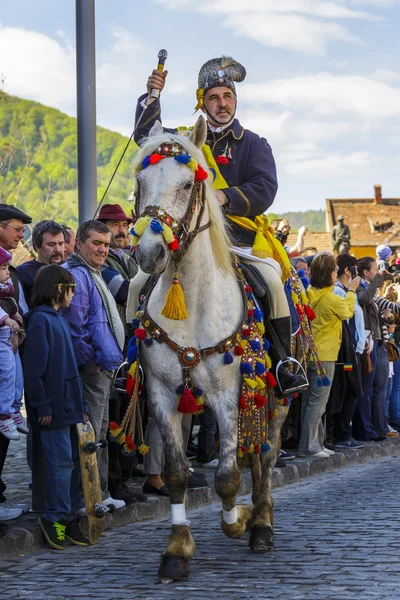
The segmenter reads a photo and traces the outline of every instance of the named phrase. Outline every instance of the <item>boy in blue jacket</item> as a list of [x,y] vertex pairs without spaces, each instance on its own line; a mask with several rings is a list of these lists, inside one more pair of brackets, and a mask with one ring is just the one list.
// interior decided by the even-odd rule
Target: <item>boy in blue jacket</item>
[[80,546],[86,546],[90,543],[81,533],[77,513],[80,507],[79,478],[80,473],[78,440],[75,425],[88,420],[87,407],[83,397],[82,387],[68,323],[58,312],[59,308],[67,308],[73,298],[75,283],[70,272],[55,264],[49,264],[38,271],[33,288],[31,300],[31,309],[26,318],[26,337],[23,358],[26,400],[30,410],[31,425],[40,429],[40,437],[46,463],[46,512],[38,521],[47,541],[52,547],[61,550],[66,548],[66,539]]

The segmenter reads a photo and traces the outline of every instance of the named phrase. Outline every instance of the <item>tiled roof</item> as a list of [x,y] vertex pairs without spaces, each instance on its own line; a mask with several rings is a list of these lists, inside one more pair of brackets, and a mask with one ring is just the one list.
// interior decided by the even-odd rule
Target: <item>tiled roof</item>
[[[339,214],[343,215],[345,219],[345,223],[350,227],[352,246],[374,246],[384,243],[393,246],[400,246],[400,198],[382,198],[379,204],[374,198],[357,198],[353,199],[327,199],[326,202],[328,228],[331,229],[337,220]],[[374,226],[384,226],[385,231],[375,231]]]
[[[331,240],[331,236],[330,232],[307,232],[307,233],[304,239],[304,247],[312,246],[316,247],[318,251],[327,250],[332,250]],[[291,246],[295,245],[297,238],[297,233],[293,233],[288,235],[288,245]]]

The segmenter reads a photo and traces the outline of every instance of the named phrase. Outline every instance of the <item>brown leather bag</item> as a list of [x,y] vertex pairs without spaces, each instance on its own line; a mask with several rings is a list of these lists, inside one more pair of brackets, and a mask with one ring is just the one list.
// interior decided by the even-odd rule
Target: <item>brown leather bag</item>
[[364,351],[364,352],[361,357],[361,365],[362,375],[365,376],[369,375],[373,370],[373,364],[370,355]]
[[388,354],[388,358],[389,362],[395,362],[399,360],[399,352],[397,346],[396,346],[394,341],[390,340],[384,344]]

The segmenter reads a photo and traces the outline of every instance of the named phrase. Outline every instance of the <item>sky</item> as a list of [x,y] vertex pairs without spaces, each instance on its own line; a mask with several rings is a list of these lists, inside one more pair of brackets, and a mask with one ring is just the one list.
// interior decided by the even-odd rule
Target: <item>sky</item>
[[[137,97],[145,91],[147,77],[156,66],[159,48],[168,49],[167,83],[161,99],[163,124],[168,127],[195,123],[194,107],[198,72],[202,64],[211,58],[230,54],[247,69],[246,81],[237,85],[238,101],[237,116],[243,126],[266,138],[272,147],[278,170],[279,189],[273,208],[275,212],[325,208],[325,198],[373,197],[373,184],[382,184],[384,197],[400,197],[399,163],[400,155],[400,35],[400,0],[201,0],[116,0],[96,0],[97,124],[127,135],[131,134]],[[5,92],[55,107],[72,116],[76,114],[75,41],[75,1],[69,0],[15,0],[3,4],[0,16],[0,72]]]

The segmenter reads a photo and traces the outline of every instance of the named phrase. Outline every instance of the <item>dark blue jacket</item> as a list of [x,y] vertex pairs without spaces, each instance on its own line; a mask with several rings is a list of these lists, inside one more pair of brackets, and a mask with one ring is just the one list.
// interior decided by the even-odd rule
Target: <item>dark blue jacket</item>
[[34,283],[38,270],[44,266],[44,264],[39,262],[35,259],[33,260],[29,260],[15,268],[20,282],[22,286],[26,302],[29,305],[30,300]]
[[24,344],[23,362],[25,393],[31,425],[38,428],[38,418],[47,415],[53,416],[50,428],[59,428],[83,422],[83,413],[87,411],[87,406],[83,398],[82,384],[79,375],[78,366],[68,324],[64,317],[51,307],[46,305],[41,305],[29,312],[25,317],[26,331],[26,338]]
[[[233,215],[247,217],[253,220],[257,216],[262,214],[272,205],[278,188],[276,168],[271,148],[265,139],[250,131],[243,128],[236,118],[230,127],[219,133],[212,132],[208,126],[206,143],[210,146],[214,157],[226,155],[228,159],[228,164],[219,164],[219,170],[230,187],[223,190],[229,200],[227,212]],[[157,120],[161,122],[161,109],[159,100],[155,100],[147,109],[135,133],[135,140],[138,144],[149,133],[150,129]],[[232,226],[234,244],[252,246],[255,234],[236,225]],[[140,103],[147,95],[139,97],[136,113],[136,122],[143,109]],[[171,133],[178,133],[177,130],[167,129]]]

